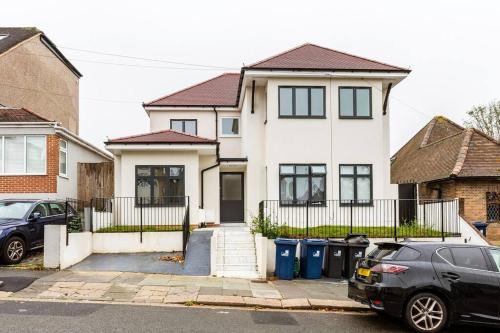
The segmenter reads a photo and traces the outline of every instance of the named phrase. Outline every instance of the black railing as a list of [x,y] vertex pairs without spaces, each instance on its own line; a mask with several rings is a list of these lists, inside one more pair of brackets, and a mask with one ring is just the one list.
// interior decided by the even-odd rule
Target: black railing
[[182,227],[183,235],[183,257],[185,257],[188,243],[190,235],[190,219],[189,202],[189,198],[187,198],[187,207],[185,211]]
[[261,231],[274,236],[296,238],[342,238],[351,233],[365,234],[372,238],[392,238],[396,239],[409,238],[442,238],[460,235],[459,224],[459,206],[457,200],[428,200],[394,199],[375,199],[367,201],[359,202],[352,200],[298,201],[291,205],[278,200],[267,200],[260,202],[258,222]]
[[90,230],[95,233],[139,232],[141,241],[143,232],[156,232],[183,231],[186,218],[189,211],[189,198],[184,196],[180,197],[175,197],[126,197],[104,198],[93,198],[91,201],[91,213]]

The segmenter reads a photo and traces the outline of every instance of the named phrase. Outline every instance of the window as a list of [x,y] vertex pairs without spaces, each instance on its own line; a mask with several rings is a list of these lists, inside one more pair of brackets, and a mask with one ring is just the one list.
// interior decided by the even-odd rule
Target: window
[[500,193],[498,192],[486,192],[486,209],[487,221],[490,222],[495,222],[500,221]]
[[488,250],[490,254],[493,259],[493,261],[496,266],[498,272],[500,272],[500,249],[494,249],[490,248]]
[[67,176],[67,153],[68,145],[67,141],[63,140],[60,140],[59,147],[59,174],[62,176]]
[[371,101],[371,87],[339,87],[339,118],[372,118]]
[[455,265],[460,267],[467,268],[483,270],[488,270],[485,258],[480,248],[457,247],[453,248],[450,248],[454,261]]
[[396,258],[396,261],[412,261],[418,259],[420,256],[420,252],[416,250],[406,246],[404,246],[399,252]]
[[348,205],[352,202],[357,205],[372,205],[372,165],[363,165],[345,164],[340,166],[340,193],[341,205]]
[[50,215],[58,215],[65,214],[65,208],[62,204],[58,203],[49,203],[48,205],[50,209]]
[[0,172],[3,174],[45,174],[46,170],[46,137],[38,135],[28,136],[0,136]]
[[325,87],[299,87],[279,86],[279,116],[283,118],[312,118],[316,117],[321,118],[325,117]]
[[443,248],[438,251],[438,254],[449,263],[452,264],[454,264],[454,261],[449,248]]
[[227,136],[225,137],[235,136],[239,136],[240,132],[239,125],[239,120],[241,120],[237,117],[225,117],[221,118],[221,136]]
[[280,203],[284,205],[305,204],[307,200],[318,203],[326,200],[326,165],[298,165],[288,164],[286,165],[280,165]]
[[142,204],[149,205],[183,205],[185,192],[184,181],[184,166],[136,166],[136,200],[138,205],[142,200]]
[[40,215],[40,217],[45,217],[49,216],[47,208],[45,204],[38,204],[33,210],[31,214],[30,215],[32,218],[34,215],[34,213],[39,213]]
[[171,119],[170,122],[170,128],[173,130],[193,135],[197,135],[197,120],[195,119],[186,119],[188,120],[180,119]]

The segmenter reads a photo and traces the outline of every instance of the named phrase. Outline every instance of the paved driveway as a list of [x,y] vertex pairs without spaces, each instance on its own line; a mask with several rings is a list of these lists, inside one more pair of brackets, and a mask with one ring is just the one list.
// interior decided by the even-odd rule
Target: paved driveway
[[158,273],[178,275],[206,276],[210,274],[210,238],[213,231],[208,229],[200,229],[192,232],[189,240],[185,263],[172,262],[160,260],[160,257],[170,255],[181,255],[181,253],[165,253],[161,252],[149,253],[117,254],[93,254],[81,262],[68,269],[75,271],[115,271],[126,272],[149,273]]

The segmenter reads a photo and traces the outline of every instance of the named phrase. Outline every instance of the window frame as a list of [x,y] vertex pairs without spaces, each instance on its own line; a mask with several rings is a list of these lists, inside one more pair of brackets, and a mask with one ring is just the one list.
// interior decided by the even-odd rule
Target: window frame
[[[339,119],[373,119],[372,92],[372,87],[362,86],[338,86],[338,111]],[[353,89],[353,112],[352,116],[345,116],[341,115],[341,89]],[[357,116],[357,90],[369,90],[369,116]]]
[[[137,191],[137,182],[138,178],[147,180],[152,181],[156,178],[167,178],[167,185],[170,179],[181,179],[183,183],[184,189],[184,196],[171,196],[167,195],[166,198],[176,198],[174,197],[184,198],[177,202],[173,202],[157,203],[152,202],[154,187],[155,186],[151,186],[150,190],[149,203],[142,203],[142,206],[153,207],[180,207],[185,206],[185,192],[186,188],[185,177],[185,172],[186,168],[185,165],[135,165],[135,175],[134,179],[135,183],[134,185],[135,195],[135,206],[140,206],[140,203]],[[153,168],[168,168],[168,175],[162,177],[153,175]],[[170,168],[182,168],[182,177],[170,176]],[[150,176],[138,176],[138,168],[150,168]]]
[[[326,119],[326,86],[305,86],[283,85],[278,85],[278,118],[289,119]],[[295,99],[296,93],[296,89],[308,89],[308,115],[296,115],[296,103]],[[323,115],[311,115],[311,89],[322,89],[323,93]],[[283,88],[287,89],[292,88],[292,115],[281,115],[281,89]]]
[[[198,126],[197,119],[170,119],[170,130],[174,130],[172,127],[172,122],[174,121],[178,121],[182,122],[182,133],[190,135],[198,135]],[[195,125],[195,132],[194,134],[190,133],[187,133],[185,130],[185,123],[188,121],[194,121]]]
[[[0,176],[29,176],[34,175],[38,176],[43,175],[47,175],[48,152],[47,141],[47,135],[41,134],[14,134],[10,135],[8,134],[0,135],[1,154],[0,155]],[[23,172],[5,173],[5,137],[23,137]],[[44,139],[45,158],[44,169],[42,172],[27,172],[28,165],[27,152],[27,137],[43,137]]]
[[[60,139],[59,146],[59,176],[66,178],[68,178],[68,141],[63,139]],[[63,152],[65,153],[65,157],[66,173],[61,173],[61,166],[60,153]],[[66,148],[62,148],[61,146],[61,142],[65,142],[66,144]]]
[[[222,116],[218,118],[220,119],[219,123],[219,137],[225,138],[234,138],[241,137],[241,117],[239,116]],[[238,121],[238,134],[224,134],[223,132],[223,128],[222,123],[223,123],[223,119],[237,119]]]
[[[340,206],[350,206],[352,201],[352,206],[373,206],[373,164],[339,164],[339,202]],[[369,175],[357,175],[357,167],[359,166],[370,167],[370,172],[369,176],[370,182],[370,199],[366,202],[359,202],[359,199],[357,197],[357,178],[360,177],[365,178]],[[342,178],[354,178],[354,199],[346,200],[342,200],[342,189],[341,182]],[[342,175],[341,168],[347,166],[353,166],[353,175]]]
[[[311,164],[303,163],[280,163],[278,167],[279,177],[279,202],[280,206],[288,207],[292,206],[305,206],[308,202],[315,206],[326,206],[327,196],[327,167],[326,163],[315,163]],[[312,177],[323,177],[325,189],[324,190],[325,196],[324,200],[311,200],[312,188]],[[296,195],[296,178],[308,178],[308,200],[297,200]],[[281,183],[283,178],[289,178],[293,178],[293,200],[288,200],[282,199],[281,192]],[[281,174],[281,166],[293,166],[294,170],[294,174]],[[307,166],[309,170],[307,175],[303,174],[304,175],[298,174],[295,172],[297,166]],[[325,168],[325,173],[321,174],[312,172],[312,167],[319,166]]]

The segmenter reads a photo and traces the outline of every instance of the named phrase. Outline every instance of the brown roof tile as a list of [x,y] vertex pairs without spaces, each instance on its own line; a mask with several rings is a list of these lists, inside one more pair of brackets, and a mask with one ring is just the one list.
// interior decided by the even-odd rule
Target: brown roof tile
[[214,144],[218,143],[214,140],[179,132],[172,130],[164,130],[160,131],[135,135],[111,139],[106,142],[108,144],[122,143],[127,144],[196,144]]
[[226,106],[228,107],[237,105],[238,95],[238,88],[240,77],[240,73],[225,73],[216,77],[179,91],[144,104],[144,106]]
[[313,44],[307,43],[258,62],[246,67],[250,69],[282,69],[305,70],[353,70],[376,71],[387,71],[410,72],[409,69],[394,66],[377,61],[334,50]]
[[23,41],[43,33],[35,27],[0,27],[0,36],[5,36],[4,38],[0,38],[0,55]]
[[0,122],[46,122],[51,121],[38,115],[33,112],[23,108],[18,108],[0,107]]
[[474,129],[466,129],[443,117],[435,117],[399,150],[393,157],[391,165],[391,183],[418,183],[444,179],[452,177],[500,177],[500,146],[499,142]]

